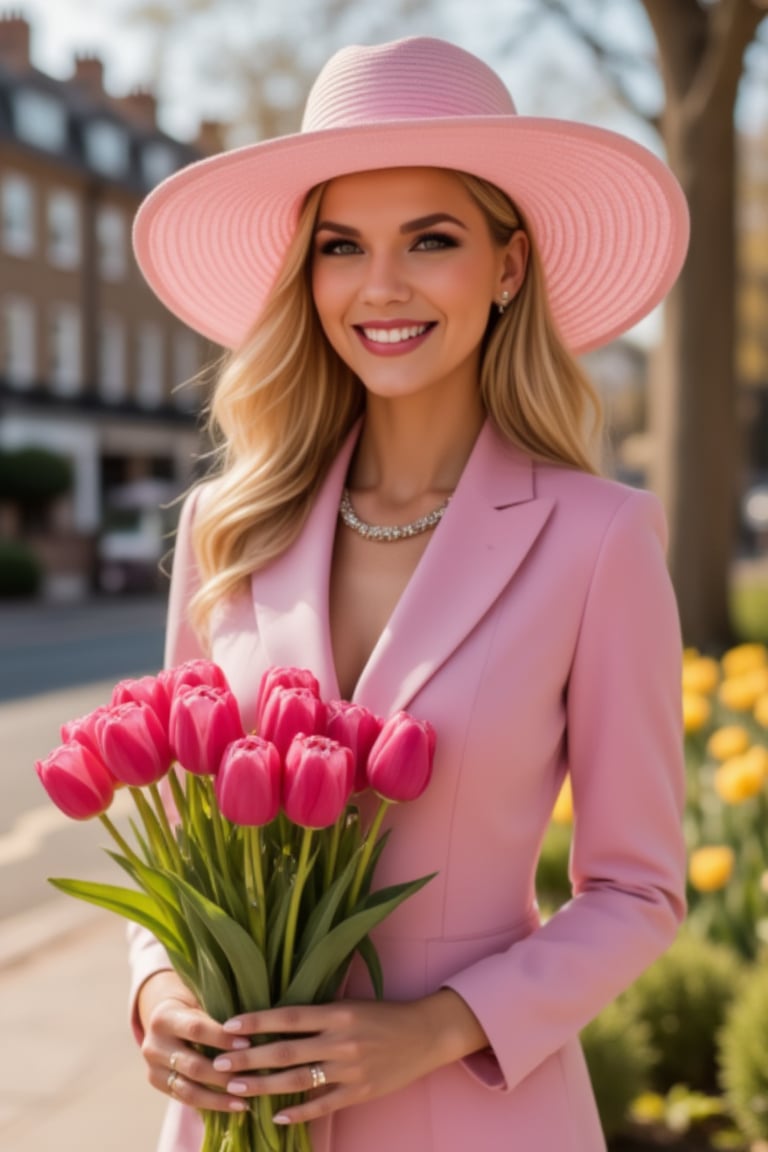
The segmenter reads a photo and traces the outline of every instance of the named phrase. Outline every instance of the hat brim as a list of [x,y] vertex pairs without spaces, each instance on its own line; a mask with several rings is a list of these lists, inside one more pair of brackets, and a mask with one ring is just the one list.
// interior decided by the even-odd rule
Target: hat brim
[[303,133],[236,149],[189,166],[160,184],[142,204],[134,225],[134,249],[144,276],[162,302],[188,326],[225,348],[238,348],[260,313],[282,265],[305,195],[316,184],[349,173],[399,167],[437,167],[469,172],[496,184],[514,200],[531,227],[541,255],[551,307],[563,341],[575,353],[585,352],[611,340],[635,324],[661,301],[680,272],[687,248],[689,224],[686,200],[672,172],[652,152],[614,132],[568,121],[534,117],[500,116],[393,122]]

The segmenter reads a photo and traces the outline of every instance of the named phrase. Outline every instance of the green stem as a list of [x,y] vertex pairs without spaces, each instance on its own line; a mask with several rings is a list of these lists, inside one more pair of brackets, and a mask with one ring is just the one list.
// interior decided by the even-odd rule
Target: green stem
[[258,918],[257,940],[264,954],[266,950],[266,927],[267,919],[266,896],[263,871],[261,829],[250,827],[245,829],[245,835],[246,855],[249,860],[253,880],[257,914]]
[[308,862],[313,835],[313,830],[309,828],[303,828],[300,852],[295,875],[286,925],[283,949],[282,984],[281,988],[283,995],[289,986],[290,981],[301,897],[308,874]]
[[175,834],[170,822],[158,787],[156,783],[152,783],[149,788],[154,804],[159,824],[165,840],[169,855],[177,872],[181,873],[183,866],[181,856]]
[[134,850],[127,842],[109,817],[104,813],[100,813],[99,819],[123,853],[132,863],[142,865],[142,862]]
[[332,827],[328,852],[326,856],[324,874],[324,882],[326,891],[330,886],[334,877],[340,842],[344,818],[339,818]]
[[382,799],[364,842],[363,848],[349,893],[347,904],[347,911],[351,912],[357,902],[371,856],[375,846],[384,816],[391,805],[390,801]]
[[171,868],[171,860],[163,831],[152,806],[147,800],[139,786],[129,786],[129,790],[140,816],[146,832],[149,844],[156,860],[162,867]]

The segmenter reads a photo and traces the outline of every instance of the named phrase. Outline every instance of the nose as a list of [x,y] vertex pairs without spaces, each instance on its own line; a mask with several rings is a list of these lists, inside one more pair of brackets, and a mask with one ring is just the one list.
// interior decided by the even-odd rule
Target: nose
[[365,276],[361,288],[361,299],[367,304],[380,307],[389,303],[403,302],[409,299],[411,291],[399,261],[388,253],[371,257],[367,264]]

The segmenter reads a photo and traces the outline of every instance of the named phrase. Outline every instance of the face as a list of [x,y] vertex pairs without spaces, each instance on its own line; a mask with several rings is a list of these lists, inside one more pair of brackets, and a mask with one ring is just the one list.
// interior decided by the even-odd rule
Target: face
[[448,385],[477,392],[481,345],[491,309],[506,288],[513,298],[524,278],[528,237],[518,231],[504,248],[493,241],[484,214],[456,175],[441,169],[424,168],[358,173],[331,181],[321,198],[312,250],[312,292],[322,326],[331,345],[372,394],[391,399],[432,389],[443,394]]

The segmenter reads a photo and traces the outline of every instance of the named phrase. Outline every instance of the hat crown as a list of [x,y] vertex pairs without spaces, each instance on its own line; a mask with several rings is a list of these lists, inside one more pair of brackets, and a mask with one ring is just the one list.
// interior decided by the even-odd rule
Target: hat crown
[[341,50],[332,57],[318,76],[309,94],[302,124],[302,133],[391,121],[420,120],[441,118],[507,116],[516,114],[514,102],[500,78],[482,61],[459,47],[437,39],[414,37],[373,47],[353,46]]

